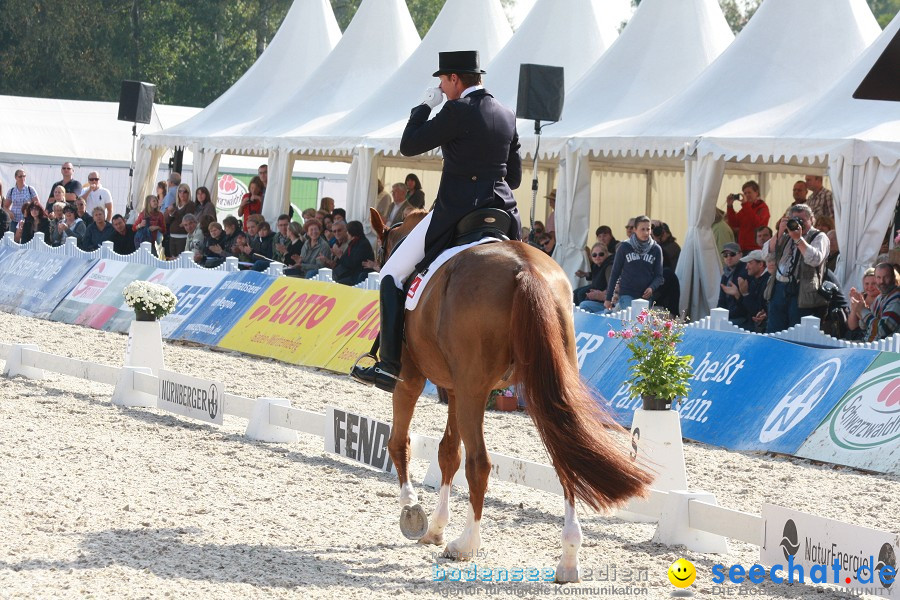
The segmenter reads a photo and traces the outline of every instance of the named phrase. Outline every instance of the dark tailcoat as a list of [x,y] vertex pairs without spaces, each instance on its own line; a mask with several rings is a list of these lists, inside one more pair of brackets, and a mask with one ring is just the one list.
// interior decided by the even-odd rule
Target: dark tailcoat
[[512,239],[520,239],[520,223],[512,190],[520,185],[522,174],[515,114],[492,97],[487,91],[480,89],[462,98],[446,102],[441,111],[432,120],[428,119],[431,109],[423,104],[412,109],[410,118],[402,136],[400,150],[404,156],[419,155],[440,146],[443,154],[443,170],[430,226],[426,236],[426,263],[450,242],[456,224],[466,215],[479,208],[499,208],[507,210],[514,219],[508,235]]

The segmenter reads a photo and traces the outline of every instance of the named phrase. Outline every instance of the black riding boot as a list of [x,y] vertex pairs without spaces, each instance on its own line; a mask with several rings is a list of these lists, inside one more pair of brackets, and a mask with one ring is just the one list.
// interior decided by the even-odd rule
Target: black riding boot
[[363,383],[372,384],[385,391],[392,392],[398,380],[401,367],[402,340],[405,305],[405,295],[402,289],[396,287],[393,277],[387,276],[381,280],[380,289],[380,318],[381,322],[379,359],[374,366],[366,368],[354,366],[350,374],[355,379]]

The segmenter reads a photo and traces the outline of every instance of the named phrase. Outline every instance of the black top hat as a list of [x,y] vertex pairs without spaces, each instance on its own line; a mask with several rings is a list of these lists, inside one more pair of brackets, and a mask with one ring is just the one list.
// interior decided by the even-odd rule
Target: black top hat
[[432,76],[437,77],[443,74],[458,73],[486,74],[486,72],[480,68],[478,51],[455,51],[451,52],[439,52],[439,68]]

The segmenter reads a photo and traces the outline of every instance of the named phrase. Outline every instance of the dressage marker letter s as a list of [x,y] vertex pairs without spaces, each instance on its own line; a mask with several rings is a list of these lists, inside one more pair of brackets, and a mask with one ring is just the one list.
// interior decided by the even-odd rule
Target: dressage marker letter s
[[387,449],[391,428],[389,424],[364,416],[358,415],[333,407],[326,407],[326,421],[325,450],[330,453],[339,455],[384,472],[395,473],[394,466]]

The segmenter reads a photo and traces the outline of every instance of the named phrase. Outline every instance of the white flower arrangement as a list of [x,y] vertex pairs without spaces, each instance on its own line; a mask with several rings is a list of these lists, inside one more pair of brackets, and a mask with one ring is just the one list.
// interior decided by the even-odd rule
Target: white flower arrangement
[[123,293],[126,304],[135,310],[150,314],[159,319],[174,311],[177,301],[175,294],[165,286],[145,281],[133,281],[124,288]]

